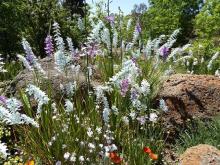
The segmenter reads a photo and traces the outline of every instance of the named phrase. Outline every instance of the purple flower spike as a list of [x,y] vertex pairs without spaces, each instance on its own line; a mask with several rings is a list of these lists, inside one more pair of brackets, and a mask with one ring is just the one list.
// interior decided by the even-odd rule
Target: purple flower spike
[[141,33],[142,30],[139,22],[138,24],[137,22],[136,27],[136,31],[139,33]]
[[48,34],[45,40],[45,48],[44,48],[46,53],[48,56],[52,56],[54,49],[52,41],[52,37],[49,35]]
[[132,90],[131,93],[131,100],[133,101],[137,99],[138,98],[138,94],[137,90]]
[[101,51],[99,47],[98,43],[91,41],[87,43],[86,44],[84,47],[82,47],[83,54],[86,55],[86,54],[90,57],[92,58],[99,54],[101,54]]
[[122,80],[120,85],[121,89],[121,94],[124,98],[129,88],[129,80],[127,79],[123,79],[125,80]]
[[115,19],[114,14],[112,14],[110,15],[105,17],[108,22],[112,24],[114,24]]
[[160,51],[160,55],[165,59],[168,57],[169,53],[170,50],[168,50],[170,49],[164,46],[162,46],[159,51]]
[[26,60],[28,61],[30,65],[32,65],[34,61],[34,56],[31,54],[29,54],[25,56]]
[[0,96],[0,104],[5,105],[7,100],[8,99],[4,96]]
[[132,59],[131,59],[133,63],[135,63],[136,65],[137,59],[138,58],[132,57]]

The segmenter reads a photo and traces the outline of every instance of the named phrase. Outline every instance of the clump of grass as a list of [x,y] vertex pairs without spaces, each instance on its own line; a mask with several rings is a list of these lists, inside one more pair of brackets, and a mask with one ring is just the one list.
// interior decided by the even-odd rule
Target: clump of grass
[[187,148],[198,145],[199,144],[208,144],[216,147],[220,149],[220,117],[218,117],[210,121],[203,121],[199,120],[194,122],[190,124],[189,128],[184,131],[181,133],[180,134],[178,139],[177,139],[175,147],[178,154],[179,153],[180,154],[184,152]]
[[19,62],[15,61],[11,61],[13,62],[6,62],[4,66],[5,70],[7,70],[7,72],[1,73],[0,71],[0,81],[3,81],[1,82],[11,80],[17,75],[18,75],[18,73],[22,70],[22,66]]

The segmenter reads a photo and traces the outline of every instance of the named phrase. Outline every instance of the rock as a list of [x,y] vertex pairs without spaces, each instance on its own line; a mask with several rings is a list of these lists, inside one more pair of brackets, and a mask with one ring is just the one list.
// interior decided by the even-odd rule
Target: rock
[[180,157],[180,160],[179,165],[220,165],[220,150],[212,146],[204,144],[200,144],[200,145],[195,146],[187,149]]
[[214,76],[208,75],[199,75],[179,74],[175,74],[170,77],[163,85],[161,89],[157,99],[164,99],[168,107],[169,111],[162,115],[162,122],[168,127],[176,127],[180,126],[181,127],[186,124],[188,120],[196,118],[205,119],[209,119],[214,116],[220,112],[220,78]]
[[[70,82],[72,82],[76,81],[79,86],[81,86],[85,87],[86,85],[86,79],[85,75],[82,71],[83,68],[81,68],[79,73],[77,76],[74,72],[74,71],[69,69],[67,73],[59,73],[55,67],[54,60],[48,57],[43,59],[39,60],[39,62],[44,70],[46,71],[46,74],[48,78],[43,78],[41,77],[40,79],[36,78],[36,74],[25,69],[18,74],[11,82],[9,86],[6,90],[5,95],[10,96],[19,96],[19,93],[20,89],[24,89],[29,84],[40,84],[42,90],[48,90],[49,88],[53,91],[52,93],[52,97],[60,98],[62,94],[60,86],[60,84],[63,84],[64,86]],[[98,81],[91,81],[91,86],[94,86],[98,84]],[[50,84],[49,86],[47,85]]]

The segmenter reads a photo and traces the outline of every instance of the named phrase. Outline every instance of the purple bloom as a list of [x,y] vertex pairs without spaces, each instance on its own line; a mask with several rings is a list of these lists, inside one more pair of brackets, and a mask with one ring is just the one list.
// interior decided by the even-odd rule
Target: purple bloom
[[0,96],[0,104],[5,105],[7,100],[8,99],[4,96]]
[[48,34],[45,40],[45,48],[44,48],[46,53],[48,56],[52,56],[54,49],[52,41],[52,37],[49,35]]
[[26,40],[27,39],[23,38],[22,43],[24,49],[26,54],[26,58],[25,56],[26,59],[29,63],[31,66],[33,64],[36,58],[29,44]]
[[73,62],[74,61],[76,62],[80,60],[80,54],[81,52],[77,49],[75,49],[72,53]]
[[164,46],[162,46],[159,51],[160,51],[160,55],[165,59],[168,57],[169,53],[169,48],[168,48]]
[[29,54],[25,56],[26,59],[29,63],[31,66],[33,63],[35,58],[34,57],[32,54]]
[[132,101],[137,99],[138,97],[138,93],[136,89],[132,88],[134,90],[131,90],[131,99]]
[[139,22],[136,24],[136,31],[139,33],[141,33],[142,30]]
[[136,62],[137,58],[133,57],[131,58],[133,59],[131,59],[133,63],[137,64],[136,63],[137,61]]
[[121,94],[124,98],[129,88],[129,80],[127,79],[123,79],[125,80],[122,80],[120,86],[121,90]]
[[105,18],[109,23],[114,24],[115,19],[114,14],[112,14],[110,15],[105,17]]
[[141,123],[139,124],[144,125],[146,121],[146,116],[139,116],[141,117],[137,117],[137,120]]
[[91,57],[95,57],[96,55],[101,53],[100,48],[99,50],[99,45],[95,42],[88,42],[90,43],[86,43],[86,46],[82,48],[83,54],[86,55],[86,54]]

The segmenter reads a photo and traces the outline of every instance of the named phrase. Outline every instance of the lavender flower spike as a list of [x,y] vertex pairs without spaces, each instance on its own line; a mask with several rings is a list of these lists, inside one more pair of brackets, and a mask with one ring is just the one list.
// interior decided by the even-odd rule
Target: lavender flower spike
[[122,80],[120,86],[121,90],[121,94],[124,98],[128,90],[129,86],[129,80],[127,79],[123,79],[125,80]]
[[136,24],[136,31],[139,33],[141,33],[142,30],[139,22]]
[[115,19],[114,14],[112,14],[110,15],[105,17],[105,18],[112,26],[114,23]]
[[165,59],[168,57],[169,53],[170,50],[168,50],[170,49],[164,46],[162,46],[159,51],[160,51],[160,55]]
[[45,48],[44,48],[46,53],[48,56],[52,56],[54,49],[52,41],[52,37],[49,35],[48,34],[45,40]]
[[8,99],[4,96],[0,96],[0,104],[5,105],[7,100]]

